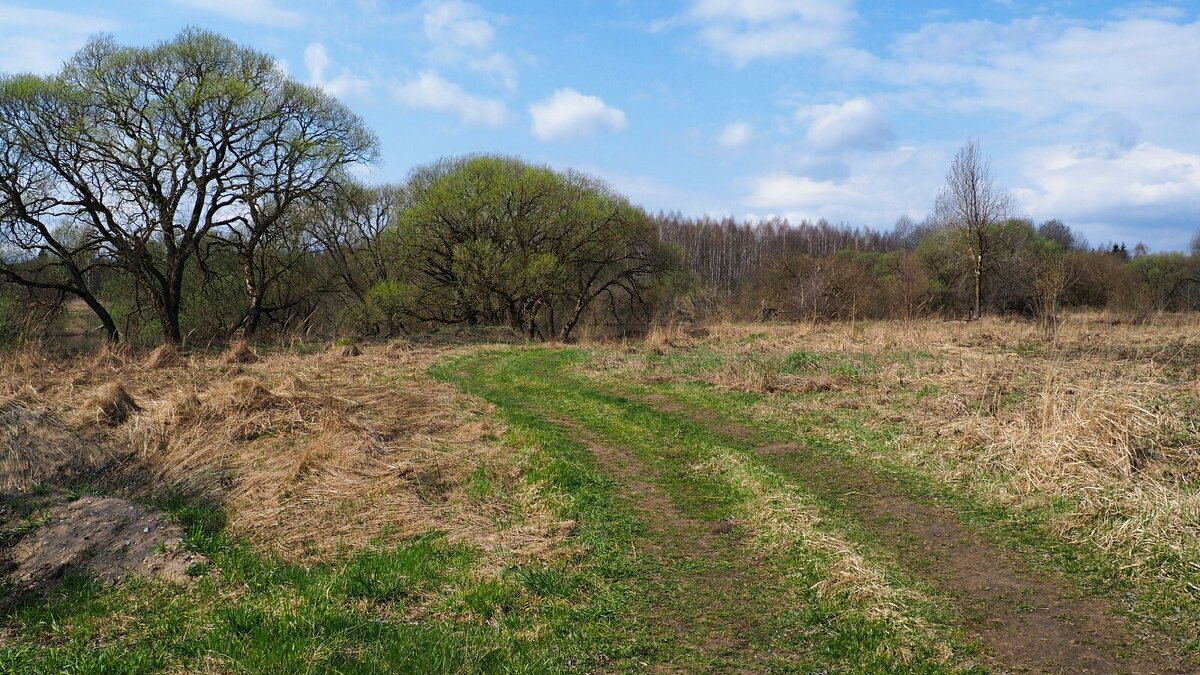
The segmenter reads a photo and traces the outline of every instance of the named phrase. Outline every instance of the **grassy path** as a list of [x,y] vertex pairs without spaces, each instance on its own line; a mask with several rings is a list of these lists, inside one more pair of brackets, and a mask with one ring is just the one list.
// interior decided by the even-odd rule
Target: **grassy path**
[[[890,480],[797,443],[780,443],[778,434],[729,421],[721,414],[637,388],[589,381],[574,371],[584,356],[575,351],[515,350],[471,357],[445,367],[443,375],[498,403],[532,410],[587,441],[602,470],[621,484],[620,493],[648,528],[639,543],[651,566],[644,620],[661,645],[650,657],[666,669],[925,671],[972,669],[982,661],[1000,669],[1039,672],[1172,672],[1178,662],[1159,644],[1142,644],[1108,602],[1086,595],[1062,578],[1032,573],[999,546],[962,524],[950,510],[915,499]],[[782,535],[762,526],[782,496],[799,502],[815,514],[804,532]],[[847,568],[829,538],[857,565],[841,592],[814,592]],[[784,510],[773,526],[789,527],[807,516]],[[968,634],[986,646],[986,656],[975,655]],[[732,482],[721,464],[741,476]],[[874,588],[863,597],[854,587]]]
[[[873,544],[843,539],[820,531],[801,531],[819,520],[795,509],[812,508],[793,490],[738,468],[753,455],[745,445],[713,433],[679,416],[591,388],[568,374],[579,354],[546,350],[514,350],[464,358],[439,368],[437,373],[507,410],[529,410],[586,442],[602,470],[621,484],[619,491],[646,528],[634,545],[640,591],[645,599],[634,622],[649,627],[651,647],[633,665],[669,672],[721,671],[740,672],[955,672],[976,669],[975,648],[958,632],[947,628],[943,609],[922,595],[908,579],[892,578],[891,570],[864,569],[858,550]],[[771,514],[758,501],[790,506],[794,510]],[[734,482],[712,465],[723,461],[739,479]],[[899,597],[909,599],[901,612]]]

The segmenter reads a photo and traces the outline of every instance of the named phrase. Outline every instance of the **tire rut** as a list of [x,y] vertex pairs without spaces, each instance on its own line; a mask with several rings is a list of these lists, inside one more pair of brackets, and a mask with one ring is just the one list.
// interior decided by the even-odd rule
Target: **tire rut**
[[784,656],[757,646],[766,627],[762,619],[771,615],[771,601],[776,595],[749,564],[730,523],[699,520],[683,513],[668,492],[649,478],[657,473],[630,450],[603,443],[595,434],[571,420],[550,418],[553,423],[569,430],[586,444],[604,473],[619,483],[618,493],[633,508],[646,529],[638,555],[650,558],[655,567],[650,620],[664,627],[690,651],[678,655],[674,649],[665,651],[668,661],[652,666],[652,672],[671,673],[695,672],[696,666],[742,673],[768,672],[764,662]]
[[[1109,600],[1085,594],[1067,580],[1034,573],[999,546],[971,530],[946,508],[918,501],[903,493],[897,483],[795,443],[758,446],[753,450],[766,464],[820,497],[838,504],[896,550],[903,564],[953,598],[966,617],[968,626],[993,654],[1001,671],[1063,673],[1193,673],[1174,652],[1178,649],[1158,636],[1135,633]],[[665,397],[647,397],[642,401],[652,407],[689,420],[719,434],[753,443],[761,433],[739,424],[687,408]]]

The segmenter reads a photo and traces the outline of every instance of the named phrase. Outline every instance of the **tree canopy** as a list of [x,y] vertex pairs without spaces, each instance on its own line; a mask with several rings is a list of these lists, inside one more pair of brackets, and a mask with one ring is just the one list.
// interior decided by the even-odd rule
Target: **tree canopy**
[[11,282],[51,286],[82,298],[96,313],[113,339],[117,328],[84,274],[94,265],[113,265],[132,275],[150,298],[166,341],[178,342],[186,271],[211,237],[236,246],[246,266],[247,322],[251,327],[261,309],[263,276],[253,269],[257,245],[292,206],[320,192],[350,164],[374,161],[378,143],[355,114],[318,89],[300,84],[280,71],[271,57],[211,33],[188,28],[174,39],[148,48],[122,47],[105,38],[91,40],[53,77],[14,76],[0,80],[0,238],[5,248],[0,267]]
[[560,172],[501,156],[471,156],[438,162],[418,169],[410,177],[408,203],[396,232],[399,276],[408,289],[408,313],[419,321],[442,323],[499,323],[519,328],[534,337],[567,339],[593,304],[600,300],[615,314],[650,311],[647,292],[681,265],[673,251],[662,245],[652,219],[602,182],[573,171]]

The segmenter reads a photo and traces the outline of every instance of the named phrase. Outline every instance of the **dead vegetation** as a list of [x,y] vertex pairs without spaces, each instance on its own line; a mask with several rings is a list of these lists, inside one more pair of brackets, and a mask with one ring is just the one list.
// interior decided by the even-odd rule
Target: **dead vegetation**
[[83,411],[84,418],[92,418],[98,423],[113,427],[119,426],[141,409],[120,382],[110,382],[95,390],[88,398]]
[[[767,395],[753,413],[778,425],[821,425],[820,432],[845,440],[845,447],[881,461],[915,466],[990,502],[1027,509],[1070,503],[1055,516],[1051,526],[1067,540],[1094,544],[1123,559],[1131,574],[1173,575],[1179,572],[1154,563],[1165,554],[1196,560],[1200,552],[1200,320],[1186,315],[1157,317],[1153,323],[1128,323],[1100,314],[1067,316],[1050,343],[1036,323],[1002,319],[961,322],[922,321],[825,324],[719,324],[710,327],[708,337],[675,344],[661,339],[655,349],[669,358],[646,359],[635,350],[599,354],[593,370],[621,377],[637,375],[652,381],[701,379],[719,388]],[[886,447],[868,447],[847,427],[834,424],[835,410],[885,434]],[[691,372],[678,363],[705,353],[719,365]]]
[[[243,343],[222,354],[169,355],[157,352],[143,359],[116,349],[87,360],[63,360],[27,355],[0,365],[0,429],[15,452],[5,453],[0,481],[5,490],[19,491],[76,477],[94,480],[101,475],[110,489],[140,499],[181,493],[225,507],[231,531],[289,559],[311,559],[370,545],[385,545],[431,530],[445,531],[452,541],[465,541],[488,552],[495,561],[549,557],[562,536],[548,507],[540,502],[535,486],[524,484],[517,466],[523,456],[501,445],[502,428],[485,404],[429,377],[424,369],[454,348],[405,345],[371,346],[350,360],[338,349],[309,354],[283,352],[260,356]],[[482,481],[497,489],[477,490]]]

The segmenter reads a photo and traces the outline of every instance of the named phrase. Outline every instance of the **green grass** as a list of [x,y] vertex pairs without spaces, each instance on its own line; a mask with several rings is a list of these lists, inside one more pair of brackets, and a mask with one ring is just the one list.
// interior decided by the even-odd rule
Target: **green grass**
[[[600,441],[632,450],[657,482],[687,517],[714,523],[737,515],[747,496],[724,482],[694,468],[720,452],[731,451],[754,463],[748,443],[720,436],[697,424],[592,385],[576,373],[587,357],[579,350],[518,349],[464,357],[434,369],[435,375],[457,381],[505,409],[535,410],[594,436]],[[806,670],[845,670],[863,672],[953,671],[955,660],[944,664],[937,656],[934,641],[953,646],[962,664],[975,650],[945,625],[953,622],[945,607],[932,600],[911,603],[906,610],[937,630],[916,640],[885,621],[868,620],[843,598],[820,597],[811,588],[825,577],[826,560],[819,552],[799,546],[778,555],[754,557],[753,551],[744,550],[735,566],[753,565],[742,573],[759,585],[753,592],[765,599],[777,599],[771,619],[752,630],[750,649],[774,656],[778,668]],[[734,668],[736,657],[707,654],[695,643],[703,643],[703,630],[700,635],[658,635],[659,648],[649,658],[690,669]],[[879,559],[885,559],[884,546],[840,514],[829,510],[822,514],[828,525]],[[646,576],[662,588],[648,594],[657,601],[685,583],[679,575],[702,573],[711,560],[693,560],[688,562],[699,569],[650,571]],[[889,565],[888,580],[910,591],[916,584]],[[685,370],[715,360],[702,355],[671,365]],[[907,650],[914,653],[907,660],[894,656]],[[922,595],[928,597],[930,589],[921,587]]]
[[162,581],[130,583],[115,588],[82,579],[71,579],[47,598],[31,601],[12,611],[4,620],[12,637],[0,650],[0,672],[145,673],[170,669],[197,670],[207,661],[238,672],[538,672],[587,671],[613,663],[631,662],[648,649],[645,630],[626,611],[640,601],[629,546],[640,527],[612,493],[613,483],[596,470],[585,448],[535,416],[515,408],[502,413],[510,425],[504,443],[525,458],[521,468],[563,518],[579,522],[571,541],[579,553],[551,562],[484,573],[481,553],[433,531],[392,548],[374,547],[331,562],[304,567],[265,556],[227,533],[222,512],[179,497],[159,503],[185,523],[185,545],[208,556],[212,563],[193,567],[194,585],[181,586]]
[[[1147,567],[1178,571],[1171,577],[1132,577],[1126,561],[1084,540],[1067,541],[1052,529],[1053,518],[1074,508],[1069,500],[1050,501],[1039,507],[1011,508],[990,503],[971,489],[990,480],[1002,481],[1005,477],[974,469],[973,481],[950,485],[892,451],[903,429],[870,418],[877,413],[854,405],[854,389],[805,394],[791,393],[763,394],[725,391],[699,380],[710,371],[692,370],[692,380],[639,382],[626,377],[606,379],[604,384],[631,397],[665,396],[705,420],[725,419],[755,431],[758,443],[797,442],[830,458],[894,480],[910,496],[923,502],[944,504],[952,508],[961,520],[998,544],[1019,554],[1033,569],[1066,576],[1084,589],[1114,599],[1130,618],[1177,638],[1191,654],[1200,652],[1200,597],[1194,591],[1200,587],[1200,569],[1171,550],[1155,552]],[[834,365],[801,351],[795,359],[810,370],[821,362],[832,372],[850,373],[849,364],[868,362],[853,355]],[[905,405],[906,400],[939,394],[935,384],[890,394],[894,405]],[[997,402],[1003,407],[1020,403],[1020,393],[1007,393]],[[893,355],[896,361],[907,364],[930,357],[919,353],[907,359],[902,355]],[[853,367],[859,377],[877,372],[879,366]],[[792,405],[804,401],[820,401],[816,408]]]

